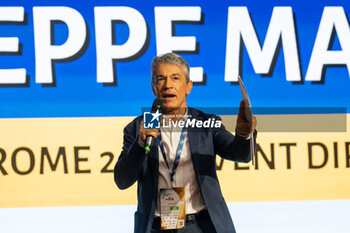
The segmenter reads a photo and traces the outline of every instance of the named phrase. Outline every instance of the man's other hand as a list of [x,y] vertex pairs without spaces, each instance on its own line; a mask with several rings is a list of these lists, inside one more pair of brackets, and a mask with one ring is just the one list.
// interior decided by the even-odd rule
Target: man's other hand
[[[237,119],[236,131],[239,136],[246,138],[248,138],[250,135],[251,130],[250,129],[249,123],[246,117],[245,110],[245,102],[242,100],[240,104],[239,111]],[[254,132],[256,128],[257,121],[255,116],[253,114],[252,117],[252,132]]]

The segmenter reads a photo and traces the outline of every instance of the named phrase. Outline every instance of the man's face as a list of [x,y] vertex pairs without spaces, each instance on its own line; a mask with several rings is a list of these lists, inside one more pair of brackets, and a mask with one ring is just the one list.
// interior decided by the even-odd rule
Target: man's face
[[155,78],[153,82],[152,88],[155,96],[163,100],[164,108],[166,111],[170,111],[175,110],[186,107],[186,96],[190,93],[192,86],[192,80],[186,83],[186,79],[184,71],[182,68],[174,64],[165,63],[161,63],[158,67]]

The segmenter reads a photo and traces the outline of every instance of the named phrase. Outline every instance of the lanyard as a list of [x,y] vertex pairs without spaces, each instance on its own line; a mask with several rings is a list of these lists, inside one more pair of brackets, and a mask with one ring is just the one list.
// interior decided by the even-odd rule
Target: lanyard
[[170,175],[171,185],[173,184],[174,178],[175,173],[178,166],[181,155],[184,142],[187,132],[187,128],[183,126],[182,130],[178,146],[177,148],[175,160],[172,169],[172,171],[170,171],[170,168],[168,163],[166,154],[164,149],[164,145],[162,140],[161,138],[161,134],[159,134],[158,140],[161,151],[165,162],[169,170]]

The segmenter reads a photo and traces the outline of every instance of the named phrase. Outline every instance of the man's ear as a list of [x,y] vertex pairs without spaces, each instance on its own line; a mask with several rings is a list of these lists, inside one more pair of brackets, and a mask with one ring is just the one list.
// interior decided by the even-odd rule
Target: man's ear
[[186,84],[186,95],[190,94],[193,84],[191,80]]

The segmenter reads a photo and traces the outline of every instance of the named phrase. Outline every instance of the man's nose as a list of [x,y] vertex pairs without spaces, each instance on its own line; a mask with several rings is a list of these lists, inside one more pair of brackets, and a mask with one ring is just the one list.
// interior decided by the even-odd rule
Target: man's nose
[[168,88],[166,89],[171,88],[173,87],[173,82],[171,78],[169,77],[168,76],[165,80],[165,88]]

